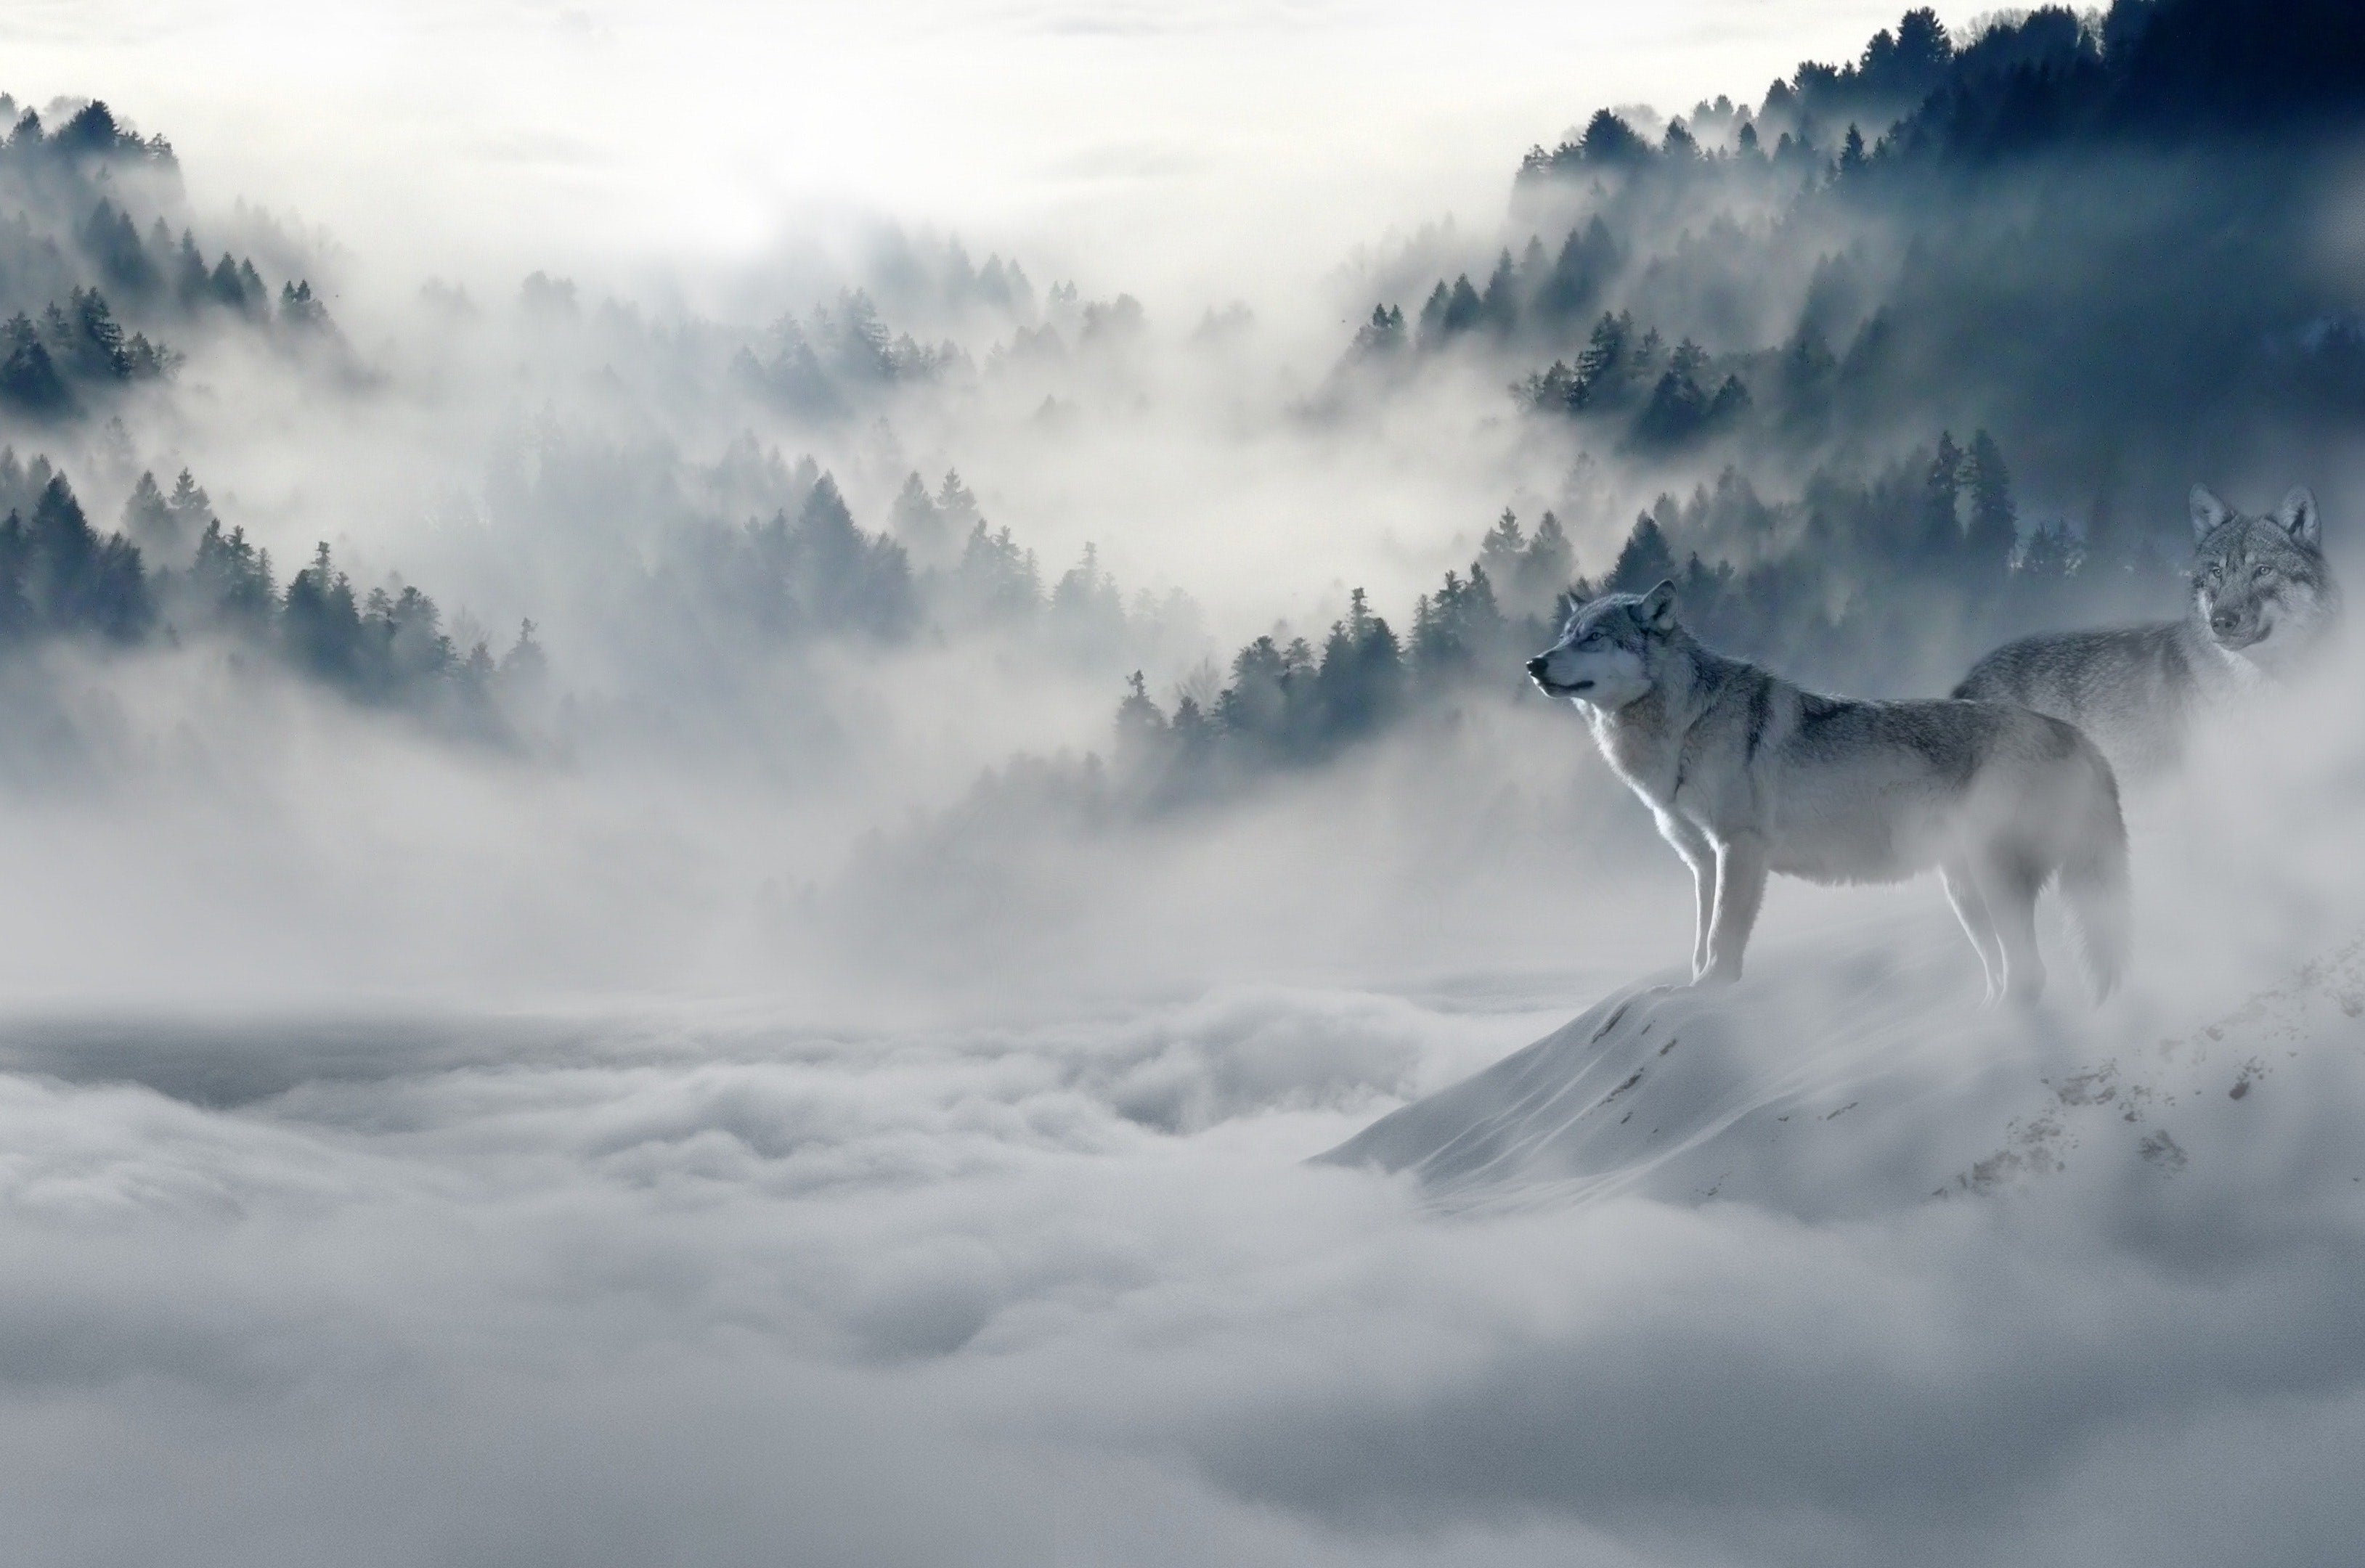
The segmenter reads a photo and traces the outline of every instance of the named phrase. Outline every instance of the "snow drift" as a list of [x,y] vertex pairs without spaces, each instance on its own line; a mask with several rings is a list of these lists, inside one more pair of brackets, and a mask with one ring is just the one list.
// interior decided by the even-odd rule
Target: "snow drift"
[[[1832,940],[1767,949],[1744,981],[1722,991],[1676,989],[1660,976],[1611,993],[1563,1028],[1461,1082],[1388,1114],[1317,1161],[1409,1173],[1440,1206],[1471,1208],[1588,1200],[1618,1193],[1677,1204],[1732,1199],[1816,1220],[1883,1211],[1921,1200],[1989,1191],[2082,1161],[2172,1175],[2215,1151],[2232,1155],[2258,1130],[2256,1091],[2286,1068],[2301,1081],[2357,1074],[2365,1029],[2365,936],[2350,937],[2241,1003],[2169,1028],[2158,1002],[2096,1012],[2067,995],[2029,1012],[1975,1008],[1976,970],[1958,934],[1934,915],[1896,935],[1868,924]],[[2355,1103],[2354,1090],[2316,1083],[2318,1103]]]

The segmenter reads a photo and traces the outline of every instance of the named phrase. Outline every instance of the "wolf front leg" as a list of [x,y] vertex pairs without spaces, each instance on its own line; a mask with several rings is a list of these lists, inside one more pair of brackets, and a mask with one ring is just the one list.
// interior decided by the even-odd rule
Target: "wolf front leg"
[[1707,969],[1709,958],[1709,943],[1716,896],[1716,850],[1706,834],[1694,823],[1669,812],[1655,812],[1659,829],[1690,870],[1695,883],[1696,903],[1695,942],[1691,964],[1692,978],[1696,983]]
[[1706,969],[1696,984],[1729,983],[1741,978],[1743,952],[1761,907],[1768,869],[1765,843],[1758,834],[1743,834],[1717,845],[1715,902]]

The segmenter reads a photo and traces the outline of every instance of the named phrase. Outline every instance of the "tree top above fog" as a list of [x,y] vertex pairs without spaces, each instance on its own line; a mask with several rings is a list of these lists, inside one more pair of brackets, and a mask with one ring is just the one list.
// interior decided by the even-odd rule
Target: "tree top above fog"
[[1715,157],[1778,156],[1785,145],[1837,151],[1851,132],[1874,144],[1858,157],[1972,163],[2073,145],[2183,144],[2197,137],[2277,138],[2345,129],[2365,121],[2365,16],[2340,0],[2118,0],[2106,11],[2080,15],[2057,6],[2001,17],[1957,40],[1928,7],[1908,11],[1895,28],[1879,30],[1853,62],[1802,62],[1791,77],[1773,83],[1754,110],[1721,96],[1671,122],[1656,147],[1612,110],[1597,110],[1583,130],[1553,149],[1533,148],[1522,164],[1523,179],[1574,177],[1690,165]]

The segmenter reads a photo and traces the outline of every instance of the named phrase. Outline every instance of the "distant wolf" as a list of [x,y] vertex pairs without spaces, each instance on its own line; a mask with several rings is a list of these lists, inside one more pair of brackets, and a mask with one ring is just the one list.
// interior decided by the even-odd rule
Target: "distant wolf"
[[2075,723],[2090,736],[2130,782],[2159,774],[2180,760],[2191,724],[2202,711],[2292,673],[2338,623],[2342,601],[2322,551],[2317,502],[2306,487],[2293,488],[2271,518],[2237,514],[2206,488],[2196,485],[2189,497],[2196,545],[2187,613],[2176,622],[2119,629],[2041,634],[2007,644],[1979,660],[1952,693],[1956,698],[2013,702]]
[[2040,889],[2057,874],[2078,922],[2097,998],[2108,996],[2124,967],[2128,939],[2127,850],[2115,779],[2102,754],[2071,724],[2009,704],[1966,700],[1854,700],[1810,693],[1757,666],[1709,651],[1676,622],[1673,584],[1663,582],[1646,594],[1608,594],[1577,607],[1557,643],[1526,666],[1539,688],[1580,708],[1608,763],[1654,812],[1660,830],[1694,873],[1697,900],[1693,984],[1737,980],[1769,871],[1826,883],[1900,881],[1934,866],[1982,963],[1990,999],[2034,1000],[2046,980],[2034,936],[2034,910]]

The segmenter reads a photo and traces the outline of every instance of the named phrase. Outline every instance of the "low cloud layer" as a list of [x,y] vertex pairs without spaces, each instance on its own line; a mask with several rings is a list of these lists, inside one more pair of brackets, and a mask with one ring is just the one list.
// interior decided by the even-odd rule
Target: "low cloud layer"
[[[1061,1026],[823,1037],[768,1013],[14,1029],[6,1084],[10,1507],[28,1562],[87,1549],[94,1509],[111,1551],[185,1561],[771,1561],[787,1542],[816,1561],[1576,1560],[1605,1562],[2307,1562],[2358,1524],[2333,1473],[2358,1421],[2357,1160],[2338,1129],[2360,1104],[2354,1031],[2298,1035],[2238,1099],[2197,1068],[2190,1103],[2152,1108],[2185,1153],[2166,1168],[2102,1111],[1999,1190],[1976,1198],[1877,1197],[1877,1150],[1920,1117],[1958,1129],[1992,1113],[1995,1095],[1876,1105],[1825,1123],[1815,1203],[1860,1196],[1831,1220],[1770,1204],[1625,1197],[1441,1217],[1407,1181],[1299,1163],[1386,1107],[1538,1034],[1554,1016],[1302,991],[1242,994]],[[2051,1054],[2073,1065],[2116,1032],[2069,1003]],[[1761,962],[1794,974],[1833,960],[1814,942],[1769,943]]]

